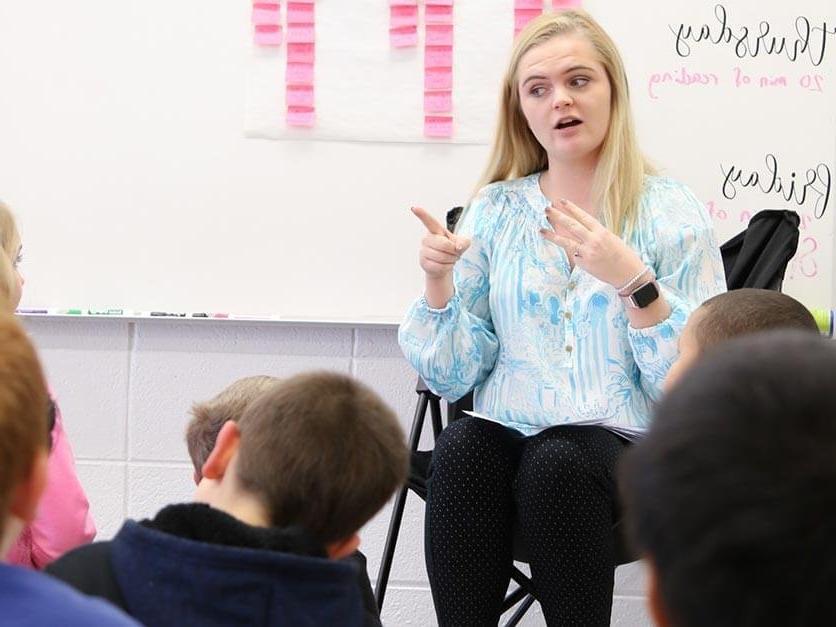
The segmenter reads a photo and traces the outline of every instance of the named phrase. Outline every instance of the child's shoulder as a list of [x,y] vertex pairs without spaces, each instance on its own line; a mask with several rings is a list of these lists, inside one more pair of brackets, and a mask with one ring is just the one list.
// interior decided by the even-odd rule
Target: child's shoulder
[[12,624],[58,624],[71,626],[78,625],[118,625],[133,626],[138,624],[124,614],[105,602],[81,594],[66,584],[52,577],[40,572],[18,567],[3,565],[0,577],[0,595],[5,619]]

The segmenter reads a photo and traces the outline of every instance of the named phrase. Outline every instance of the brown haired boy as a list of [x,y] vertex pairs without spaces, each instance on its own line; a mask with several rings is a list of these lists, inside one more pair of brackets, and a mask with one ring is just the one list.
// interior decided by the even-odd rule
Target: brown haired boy
[[[20,325],[10,315],[0,315],[0,557],[4,557],[25,524],[32,520],[46,482],[47,466],[49,400],[40,365],[33,348]],[[27,625],[135,625],[128,617],[102,602],[84,597],[68,587],[40,573],[7,564],[0,564],[0,611],[4,624]]]
[[[193,404],[191,411],[192,419],[186,427],[186,441],[191,460],[194,466],[194,479],[198,487],[197,499],[200,499],[200,494],[211,481],[206,479],[206,485],[200,487],[203,480],[202,470],[205,463],[213,449],[221,429],[225,423],[231,420],[237,422],[251,403],[267,390],[282,380],[265,374],[238,379],[209,400]],[[365,627],[381,627],[379,612],[368,575],[366,556],[358,550],[344,559],[353,563],[357,571],[357,582],[363,598],[366,615]]]
[[796,329],[818,334],[818,327],[810,311],[790,296],[773,290],[743,288],[720,294],[707,300],[692,313],[679,339],[679,357],[669,370],[665,383],[666,390],[670,390],[687,370],[691,368],[700,356],[710,349],[732,338],[763,331],[782,329]]
[[357,530],[377,512],[406,477],[408,456],[403,433],[393,412],[368,388],[344,375],[320,372],[297,376],[270,387],[246,408],[238,423],[229,421],[222,425],[213,449],[203,464],[196,503],[168,506],[152,520],[126,523],[113,540],[74,551],[54,564],[49,571],[83,591],[115,600],[143,623],[159,625],[299,624],[360,626],[365,620],[355,567],[337,560],[354,552],[359,543]]

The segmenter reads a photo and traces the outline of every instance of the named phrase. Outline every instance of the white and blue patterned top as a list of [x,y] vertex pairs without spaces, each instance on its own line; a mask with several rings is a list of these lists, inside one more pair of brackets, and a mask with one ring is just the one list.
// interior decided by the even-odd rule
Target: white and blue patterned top
[[723,267],[712,224],[704,207],[684,185],[667,178],[647,176],[634,230],[626,241],[654,271],[672,312],[667,319],[648,329],[631,328],[616,289],[576,267],[572,270],[562,248],[544,239],[538,230],[549,227],[544,214],[549,202],[539,187],[539,173],[522,178],[494,183],[481,190],[463,217],[457,232],[473,241],[454,268],[455,294],[443,309],[431,309],[423,297],[414,302],[399,330],[399,343],[405,355],[433,392],[454,401],[475,387],[474,412],[530,436],[552,425],[598,423],[626,434],[643,431],[648,425],[652,403],[660,396],[662,382],[678,352],[678,338],[690,313],[707,298],[726,290]]

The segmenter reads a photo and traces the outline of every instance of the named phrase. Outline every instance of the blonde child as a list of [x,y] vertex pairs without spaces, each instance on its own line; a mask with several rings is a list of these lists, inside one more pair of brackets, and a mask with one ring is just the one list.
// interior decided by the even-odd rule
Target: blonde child
[[[34,350],[19,323],[9,313],[0,313],[0,558],[4,555],[26,525],[32,523],[49,471],[47,457],[49,433],[47,421],[48,395],[41,368]],[[0,564],[0,609],[3,625],[59,625],[71,627],[93,625],[136,625],[128,617],[101,601],[87,598],[43,574],[7,564]],[[0,294],[0,300],[5,304],[6,294]]]
[[[51,398],[51,410],[54,416],[54,423],[51,430],[51,447],[48,460],[47,483],[35,517],[24,529],[10,550],[6,558],[9,563],[40,569],[70,550],[93,539],[96,531],[89,509],[89,502],[77,477],[72,450],[64,429],[62,415],[55,401]],[[13,312],[20,302],[24,280],[18,267],[22,259],[22,245],[12,212],[0,201],[0,291],[9,314]]]

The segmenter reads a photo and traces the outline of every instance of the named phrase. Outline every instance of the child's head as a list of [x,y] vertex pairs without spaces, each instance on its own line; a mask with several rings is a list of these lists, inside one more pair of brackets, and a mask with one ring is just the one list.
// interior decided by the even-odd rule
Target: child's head
[[268,524],[279,527],[296,526],[303,528],[333,556],[337,556],[335,545],[352,552],[357,544],[356,533],[384,504],[405,480],[408,469],[409,457],[403,432],[393,411],[368,387],[343,374],[316,372],[295,376],[272,386],[247,407],[237,423],[227,422],[221,429],[215,447],[202,468],[208,485],[221,485],[231,469],[231,483],[243,494],[254,497],[261,505]]
[[45,484],[48,437],[47,423],[48,397],[42,370],[34,349],[20,325],[10,314],[0,314],[0,532],[3,555],[20,530],[20,524],[30,521],[34,515],[38,499]]
[[199,482],[202,476],[202,468],[215,445],[217,437],[224,423],[228,421],[238,421],[246,409],[257,397],[281,379],[269,376],[262,375],[242,378],[231,384],[210,400],[194,404],[191,411],[193,417],[187,426],[186,435],[187,446],[195,471],[195,483]]
[[0,297],[3,311],[14,311],[19,304],[22,292],[23,280],[18,268],[21,257],[21,240],[15,222],[14,217],[9,208],[4,203],[0,202],[0,252]]
[[790,296],[773,290],[743,288],[720,294],[709,299],[692,313],[679,339],[679,357],[670,369],[665,383],[666,389],[670,389],[704,352],[732,338],[763,331],[779,329],[795,329],[818,333],[818,327],[810,311]]
[[836,344],[809,332],[779,331],[735,339],[711,352],[661,401],[647,436],[624,455],[619,482],[626,508],[627,524],[637,549],[650,563],[649,600],[658,625],[730,627],[813,626],[836,625],[836,606],[831,602],[836,566]]

